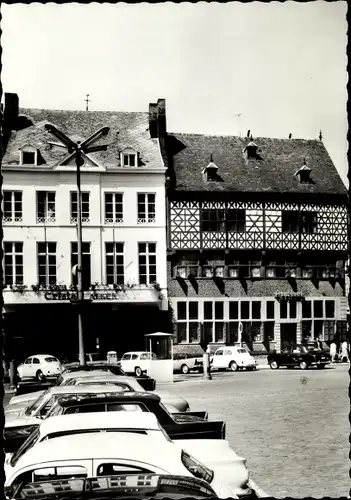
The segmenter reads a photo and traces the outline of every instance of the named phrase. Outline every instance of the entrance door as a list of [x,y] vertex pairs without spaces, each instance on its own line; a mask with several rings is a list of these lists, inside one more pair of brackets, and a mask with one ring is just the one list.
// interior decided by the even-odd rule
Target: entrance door
[[296,334],[297,324],[295,323],[281,323],[280,327],[281,329],[281,349],[282,349],[289,345],[293,345],[296,344],[297,339]]

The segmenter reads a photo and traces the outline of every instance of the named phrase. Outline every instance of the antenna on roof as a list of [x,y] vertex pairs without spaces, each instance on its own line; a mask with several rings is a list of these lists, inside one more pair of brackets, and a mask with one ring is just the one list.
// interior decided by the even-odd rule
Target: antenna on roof
[[289,134],[289,139],[293,138],[292,137],[292,134],[290,132]]
[[88,109],[88,105],[90,101],[89,98],[90,94],[86,94],[86,100],[85,98],[86,106],[86,111],[90,110]]
[[250,136],[250,132],[252,131],[248,130],[247,133],[247,138],[251,137]]
[[319,136],[319,140],[322,141],[323,137],[322,135],[322,131],[320,130]]
[[251,133],[250,137],[250,141],[253,141],[253,137]]

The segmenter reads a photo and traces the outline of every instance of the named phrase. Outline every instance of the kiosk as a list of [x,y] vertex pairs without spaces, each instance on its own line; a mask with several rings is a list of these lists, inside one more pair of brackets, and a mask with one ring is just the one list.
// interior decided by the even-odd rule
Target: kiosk
[[157,383],[166,383],[173,382],[173,334],[158,332],[145,335],[147,346],[146,350],[150,351],[150,357],[148,375],[156,380]]

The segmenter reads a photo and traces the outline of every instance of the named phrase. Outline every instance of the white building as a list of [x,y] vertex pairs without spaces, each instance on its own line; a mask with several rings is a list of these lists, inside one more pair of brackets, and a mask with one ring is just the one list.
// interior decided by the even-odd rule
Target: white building
[[162,145],[166,129],[164,99],[159,99],[157,104],[150,104],[149,112],[107,112],[18,109],[18,98],[16,94],[5,94],[4,124],[11,130],[2,163],[3,175],[3,223],[5,332],[8,349],[14,346],[17,356],[27,355],[39,350],[47,350],[61,356],[71,357],[78,352],[76,311],[70,301],[75,295],[75,277],[71,270],[77,262],[77,201],[75,157],[64,149],[48,143],[60,141],[44,127],[50,123],[74,141],[83,141],[103,127],[108,127],[108,135],[98,135],[91,145],[108,144],[107,152],[97,152],[84,156],[85,163],[81,168],[83,235],[83,281],[86,297],[92,299],[84,315],[84,327],[86,351],[94,351],[99,347],[101,351],[116,350],[119,354],[126,349],[144,348],[144,334],[165,328],[167,309],[165,163]]

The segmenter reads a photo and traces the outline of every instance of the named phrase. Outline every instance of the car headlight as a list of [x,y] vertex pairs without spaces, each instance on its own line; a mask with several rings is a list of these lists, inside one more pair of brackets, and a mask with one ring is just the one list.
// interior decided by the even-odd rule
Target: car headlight
[[209,483],[213,480],[214,472],[183,450],[182,449],[181,459],[183,464],[186,468],[192,475],[196,477],[204,480]]

